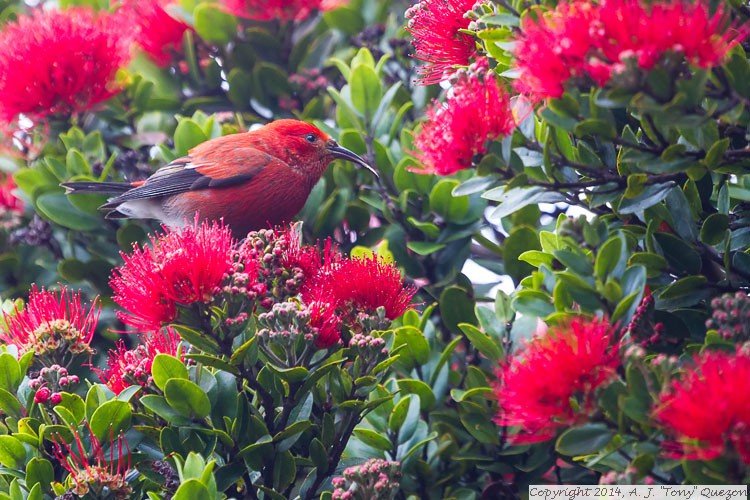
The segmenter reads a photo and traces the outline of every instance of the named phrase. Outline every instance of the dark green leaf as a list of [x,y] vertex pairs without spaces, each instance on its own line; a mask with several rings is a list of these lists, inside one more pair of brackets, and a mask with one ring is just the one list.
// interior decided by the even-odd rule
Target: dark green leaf
[[589,455],[599,451],[612,441],[614,434],[605,424],[597,423],[590,423],[568,429],[557,439],[555,447],[556,451],[567,456],[574,456]]
[[204,418],[209,415],[211,409],[211,405],[208,397],[198,385],[188,380],[180,379],[169,379],[165,385],[164,391],[165,397],[170,406],[185,416],[193,418]]
[[129,403],[122,401],[112,400],[104,403],[96,409],[90,419],[90,425],[93,435],[103,442],[113,436],[115,437],[129,428],[132,416],[132,411]]
[[157,387],[163,391],[168,380],[173,379],[188,379],[188,369],[181,361],[173,356],[159,352],[154,358],[152,365],[152,376]]

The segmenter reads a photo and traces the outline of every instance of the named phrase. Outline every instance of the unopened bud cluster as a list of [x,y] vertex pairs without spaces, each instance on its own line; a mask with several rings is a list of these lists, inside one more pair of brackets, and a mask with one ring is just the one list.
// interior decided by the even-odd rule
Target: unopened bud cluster
[[627,331],[633,340],[644,346],[652,345],[661,341],[664,328],[663,323],[653,323],[654,305],[654,299],[651,293],[646,293],[637,308],[627,328]]
[[464,18],[468,19],[471,21],[468,26],[467,29],[471,31],[481,31],[490,28],[482,19],[484,16],[497,13],[497,10],[491,2],[477,2],[472,9],[468,11],[464,14]]
[[398,492],[401,475],[399,462],[393,462],[380,459],[371,459],[361,465],[350,467],[344,470],[343,477],[334,478],[332,482],[335,489],[332,495],[333,500],[392,500]]
[[246,259],[260,262],[259,277],[259,282],[266,286],[265,298],[261,299],[261,305],[269,310],[275,302],[283,301],[298,294],[302,283],[305,277],[303,271],[297,267],[289,268],[284,265],[285,258],[289,253],[293,244],[292,235],[286,232],[278,232],[268,229],[249,233],[241,250]]
[[257,277],[253,275],[257,270],[252,266],[248,269],[239,254],[236,254],[232,271],[224,276],[224,284],[215,294],[221,292],[228,295],[239,296],[251,301],[261,298],[266,294],[266,285],[256,281]]
[[352,329],[367,333],[367,332],[378,331],[388,329],[392,321],[386,317],[386,312],[383,307],[379,307],[374,314],[362,311],[356,312],[352,326]]
[[710,305],[713,310],[711,318],[706,321],[706,327],[710,329],[715,329],[722,338],[736,342],[745,342],[750,340],[750,296],[743,292],[738,292],[733,294],[729,293],[723,295],[715,298],[711,301]]
[[303,337],[308,343],[315,340],[315,330],[309,327],[311,314],[308,309],[295,302],[288,301],[273,304],[270,311],[258,315],[258,323],[260,327],[257,333],[258,337],[265,342],[279,345],[285,347],[293,347],[299,338]]
[[354,354],[357,361],[361,366],[361,374],[368,374],[377,364],[388,356],[388,350],[385,346],[385,339],[364,334],[354,334],[351,339],[348,346]]
[[76,386],[80,381],[78,376],[69,374],[67,369],[56,364],[49,367],[45,367],[41,369],[38,376],[30,380],[29,387],[36,391],[34,399],[37,404],[47,404],[56,405],[62,401],[62,396],[59,391],[69,390]]

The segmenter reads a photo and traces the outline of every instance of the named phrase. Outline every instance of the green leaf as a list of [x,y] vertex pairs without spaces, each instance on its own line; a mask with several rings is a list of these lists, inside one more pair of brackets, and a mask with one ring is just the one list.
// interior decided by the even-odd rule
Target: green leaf
[[53,222],[63,227],[78,231],[90,231],[101,227],[103,223],[100,218],[82,212],[73,206],[66,195],[62,193],[44,193],[36,199],[36,205],[41,215]]
[[730,221],[729,216],[721,213],[715,213],[708,216],[705,220],[700,231],[700,240],[709,245],[718,245],[725,239]]
[[703,161],[706,167],[710,169],[714,169],[720,165],[724,155],[728,149],[730,144],[730,138],[725,138],[714,143],[708,151]]
[[536,317],[543,318],[555,312],[555,307],[550,296],[540,291],[534,290],[524,289],[517,292],[512,299],[511,304],[514,310],[523,314],[527,314]]
[[170,406],[183,415],[192,418],[204,418],[208,416],[211,409],[211,405],[208,397],[199,386],[189,380],[179,379],[171,379],[166,382],[164,390],[165,397]]
[[436,404],[436,398],[431,388],[423,381],[415,379],[399,379],[397,382],[398,388],[406,394],[415,394],[419,396],[421,408],[424,411],[428,411]]
[[117,437],[122,432],[129,428],[132,416],[132,411],[129,403],[122,401],[112,400],[104,403],[96,409],[90,419],[90,425],[93,435],[103,442],[111,436]]
[[194,18],[194,28],[201,38],[210,43],[218,45],[223,45],[229,42],[235,37],[237,30],[237,20],[234,16],[222,10],[214,4],[210,3],[202,3],[197,6],[193,12]]
[[466,290],[457,286],[450,286],[443,291],[440,298],[440,313],[446,327],[455,332],[459,331],[458,323],[469,323],[477,326],[478,322],[474,310],[474,302],[469,296]]
[[373,68],[367,65],[360,65],[352,69],[349,81],[351,96],[351,100],[356,110],[368,117],[372,117],[375,112],[382,97],[382,86],[379,77]]
[[12,393],[16,392],[21,381],[21,369],[19,363],[14,356],[8,353],[2,353],[0,356],[0,388]]
[[550,192],[540,186],[530,187],[532,188],[523,187],[513,188],[506,191],[506,187],[503,186],[489,190],[481,196],[484,198],[498,202],[498,206],[491,212],[488,218],[490,222],[497,223],[504,217],[508,216],[524,207],[532,204],[545,203],[555,203],[565,201],[565,197],[561,194],[556,192]]
[[348,35],[353,36],[359,34],[362,30],[364,26],[364,21],[361,14],[358,10],[348,6],[344,6],[323,13],[323,19],[329,27],[340,30]]
[[211,496],[206,486],[197,479],[189,479],[181,484],[172,498],[174,500],[214,500]]
[[617,277],[624,271],[627,256],[626,254],[627,250],[625,240],[623,236],[619,235],[611,238],[604,243],[597,254],[595,264],[595,276],[600,280],[604,281],[608,276],[613,275]]
[[503,357],[503,353],[501,348],[494,340],[474,326],[470,324],[463,323],[458,325],[471,343],[477,350],[491,361],[496,362],[500,361]]
[[455,222],[460,222],[468,213],[470,206],[470,201],[468,196],[459,196],[457,197],[452,194],[454,190],[459,184],[458,180],[443,179],[433,186],[429,196],[430,206],[431,210],[448,221]]
[[633,199],[623,198],[617,210],[621,214],[630,214],[640,212],[662,201],[669,194],[670,190],[674,188],[674,184],[670,182],[663,184],[656,184],[645,187],[641,193]]
[[173,425],[185,425],[190,422],[188,419],[179,413],[167,403],[166,399],[162,396],[156,395],[145,395],[140,398],[140,402],[148,409],[168,422]]
[[284,491],[295,479],[297,470],[296,463],[293,454],[289,451],[275,454],[274,467],[274,485],[276,491]]
[[38,458],[34,457],[29,461],[26,467],[26,485],[30,488],[37,484],[39,484],[44,491],[49,491],[51,483],[54,481],[54,470],[50,461],[42,458]]
[[154,358],[152,365],[152,376],[157,387],[163,391],[168,380],[173,379],[189,379],[188,369],[180,360],[173,356],[159,352]]
[[513,279],[516,283],[528,275],[533,271],[533,266],[521,260],[520,256],[526,254],[530,251],[537,251],[541,250],[541,246],[537,232],[529,226],[521,226],[513,229],[503,244],[503,259],[505,266],[505,270]]
[[374,430],[363,428],[354,428],[354,435],[365,444],[378,450],[387,451],[391,450],[393,447],[389,439]]
[[423,333],[417,328],[410,326],[405,326],[397,329],[394,334],[395,337],[392,349],[395,352],[397,348],[400,356],[398,362],[405,370],[409,371],[416,366],[426,364],[429,359],[430,349],[429,344]]
[[19,469],[23,466],[26,461],[26,451],[21,441],[12,436],[6,435],[0,435],[0,464],[8,468]]
[[580,426],[567,429],[557,440],[555,447],[556,451],[567,456],[576,456],[595,454],[611,442],[614,436],[613,432],[604,424],[600,423],[591,423]]
[[4,413],[12,417],[17,418],[23,417],[23,412],[21,404],[16,397],[5,389],[0,389],[0,412]]
[[424,256],[430,255],[439,251],[446,247],[446,244],[437,243],[429,242],[411,241],[407,243],[407,248],[412,251],[419,255]]
[[[186,119],[181,120],[178,124],[174,134],[174,142],[177,155],[184,156],[188,154],[189,150],[201,143],[207,141],[208,137],[200,125],[191,119]],[[211,4],[202,4],[207,6]]]
[[388,427],[390,431],[397,432],[401,429],[407,417],[412,399],[411,395],[407,395],[400,400],[394,407],[390,414],[388,421]]

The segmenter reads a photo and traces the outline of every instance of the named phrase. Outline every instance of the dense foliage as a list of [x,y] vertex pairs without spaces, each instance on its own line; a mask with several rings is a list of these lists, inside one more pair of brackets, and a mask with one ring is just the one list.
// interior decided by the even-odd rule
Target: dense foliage
[[[560,0],[285,1],[267,0],[59,0],[32,7],[19,0],[0,0],[0,294],[4,300],[0,326],[0,497],[12,499],[131,498],[219,499],[224,498],[495,498],[528,494],[527,485],[540,483],[669,484],[750,482],[750,209],[750,115],[749,8],[738,0]],[[379,179],[342,161],[329,166],[295,223],[252,232],[239,242],[221,221],[187,221],[184,228],[162,228],[155,221],[106,220],[96,208],[107,200],[102,195],[65,195],[61,181],[140,180],[207,140],[292,116],[313,123],[378,169]]]

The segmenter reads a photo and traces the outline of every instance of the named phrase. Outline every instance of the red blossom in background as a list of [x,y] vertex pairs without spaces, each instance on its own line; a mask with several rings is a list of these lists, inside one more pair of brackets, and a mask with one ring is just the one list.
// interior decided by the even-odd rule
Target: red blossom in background
[[87,495],[91,490],[98,493],[107,488],[112,497],[118,499],[130,499],[133,492],[126,479],[127,472],[131,469],[130,452],[125,438],[122,434],[116,439],[111,439],[108,456],[106,455],[99,440],[89,427],[91,448],[90,455],[85,449],[79,432],[74,429],[74,436],[72,445],[65,442],[59,434],[53,438],[53,453],[63,468],[68,471],[74,485],[73,492],[80,497]]
[[[589,27],[595,17],[595,4],[587,0],[568,3],[560,2],[554,11],[545,14],[536,21],[531,17],[526,17],[522,25],[522,30],[514,48],[515,66],[521,72],[515,84],[518,91],[540,99],[548,97],[560,97],[564,90],[563,86],[570,78],[581,76],[588,64],[586,55],[591,49],[593,44],[591,31]],[[607,73],[605,81],[610,79]]]
[[109,351],[106,369],[93,368],[100,380],[108,386],[115,394],[119,394],[128,387],[136,385],[146,388],[152,383],[151,370],[152,364],[156,355],[162,353],[176,356],[181,342],[179,335],[172,328],[165,328],[147,335],[140,335],[141,344],[129,351],[122,340],[118,341],[115,349]]
[[121,9],[118,13],[127,25],[135,27],[135,41],[148,56],[157,64],[163,67],[172,62],[174,54],[181,52],[184,31],[191,29],[186,23],[171,16],[165,9],[174,0],[125,0]]
[[425,85],[438,83],[451,75],[459,66],[467,66],[477,54],[476,43],[473,36],[458,31],[469,27],[470,20],[463,15],[475,6],[476,0],[423,0],[406,10],[407,28],[413,38],[412,42],[416,52],[416,58],[427,64],[417,69],[421,77],[418,82]]
[[703,68],[710,68],[721,64],[729,50],[747,36],[748,28],[733,24],[721,5],[712,16],[705,1],[691,2],[676,0],[644,3],[638,0],[604,0],[598,3],[584,1],[560,2],[554,10],[542,14],[539,19],[525,18],[514,49],[515,67],[520,73],[515,87],[536,101],[561,97],[566,84],[571,80],[592,81],[599,86],[604,86],[616,75],[626,70],[628,61],[633,61],[642,70],[650,70],[662,61],[667,54],[680,54],[692,65]]
[[4,315],[7,331],[0,328],[0,340],[7,345],[15,345],[21,354],[32,350],[44,365],[56,362],[63,364],[62,360],[73,354],[89,354],[93,351],[89,346],[98,322],[101,307],[96,298],[89,307],[83,305],[80,292],[74,293],[63,287],[58,291],[40,290],[33,284],[28,301],[22,310],[17,310],[13,313]]
[[476,72],[463,75],[451,90],[445,104],[434,103],[427,111],[427,120],[414,139],[414,144],[418,150],[415,155],[422,164],[422,168],[416,171],[420,173],[449,175],[472,166],[476,156],[486,154],[488,142],[509,134],[515,127],[515,120],[511,109],[509,96],[498,84],[494,74],[488,70],[486,58],[475,65]]
[[12,175],[0,173],[0,215],[7,213],[14,213],[19,214],[23,213],[23,204],[20,199],[15,196],[12,191],[17,188]]
[[[530,443],[544,441],[555,436],[559,428],[576,424],[587,419],[596,407],[596,391],[613,380],[621,363],[613,329],[606,320],[595,320],[584,318],[575,318],[566,324],[550,327],[546,334],[535,338],[524,346],[522,351],[505,362],[497,371],[496,396],[500,406],[496,420],[499,425],[518,427],[519,433],[508,436],[511,443]],[[578,402],[575,408],[571,403],[571,398]]]
[[349,0],[225,0],[220,1],[225,9],[234,15],[260,21],[278,20],[285,21],[299,21],[308,18],[316,10],[323,11],[332,10],[346,4]]
[[666,434],[675,440],[671,442],[665,442],[664,446],[671,458],[685,458],[691,460],[711,460],[733,452],[746,464],[750,464],[750,399],[746,391],[733,382],[746,383],[750,378],[750,353],[746,350],[738,349],[736,353],[706,351],[694,359],[695,364],[691,367],[662,395],[654,413],[655,418],[663,425]]
[[117,311],[118,316],[123,322],[143,331],[154,331],[177,318],[177,305],[187,305],[197,302],[210,302],[232,267],[232,250],[234,243],[230,229],[222,224],[207,221],[200,224],[196,219],[195,223],[180,229],[165,228],[165,234],[150,237],[151,247],[134,245],[132,253],[122,255],[125,264],[115,270],[109,283],[114,291],[113,299],[128,312]]
[[9,123],[22,114],[35,121],[53,115],[65,115],[86,111],[123,90],[115,80],[117,70],[128,64],[130,37],[120,26],[116,26],[112,17],[82,8],[71,8],[63,11],[39,10],[30,15],[20,16],[18,21],[6,24],[0,33],[0,120]]
[[372,315],[382,306],[385,311],[385,317],[390,320],[398,318],[410,307],[410,303],[417,289],[413,286],[405,284],[397,267],[377,256],[365,258],[344,259],[322,269],[315,278],[305,283],[302,292],[303,300],[310,303],[316,302],[329,303],[346,316],[361,312]]

